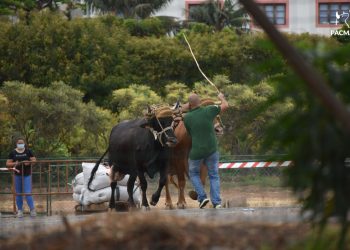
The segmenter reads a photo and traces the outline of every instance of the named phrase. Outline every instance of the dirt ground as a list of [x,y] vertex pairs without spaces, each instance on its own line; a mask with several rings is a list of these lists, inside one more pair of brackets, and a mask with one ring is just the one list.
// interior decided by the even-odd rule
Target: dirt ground
[[[222,195],[223,203],[224,207],[271,207],[290,206],[294,206],[298,205],[296,198],[293,196],[292,192],[284,188],[266,188],[262,189],[254,186],[248,186],[246,187],[242,187],[230,189],[226,189],[222,190]],[[52,205],[52,209],[54,214],[59,214],[63,212],[67,213],[72,212],[74,207],[77,203],[71,200],[68,195],[67,198],[58,200],[53,199]],[[161,198],[156,206],[150,208],[156,210],[161,209],[165,209],[165,191],[163,190]],[[187,208],[198,208],[198,202],[190,198],[186,192],[186,197]],[[173,205],[176,207],[178,196],[176,190],[172,190],[171,194]],[[152,193],[153,189],[148,190],[148,197],[150,197]],[[39,209],[44,209],[44,205]],[[189,187],[187,191],[191,190]],[[211,203],[207,206],[210,207]],[[105,205],[107,208],[107,203]]]
[[[186,199],[188,207],[188,216],[182,216],[175,211],[164,212],[165,201],[163,196],[156,207],[152,207],[151,212],[103,213],[90,213],[86,215],[69,215],[80,219],[72,221],[67,219],[68,217],[53,216],[57,221],[43,230],[30,230],[31,233],[0,238],[0,250],[15,249],[73,249],[77,250],[102,249],[195,249],[218,249],[222,250],[229,249],[306,249],[299,243],[310,233],[310,226],[293,220],[286,220],[282,222],[258,222],[254,219],[247,220],[225,219],[227,217],[244,213],[247,218],[258,212],[242,212],[243,207],[270,207],[273,211],[274,207],[292,206],[297,205],[296,200],[290,191],[282,188],[260,188],[252,186],[222,189],[222,195],[225,205],[230,209],[223,209],[222,219],[218,220],[213,217],[216,209],[198,209],[198,204],[186,195]],[[73,214],[76,203],[72,201],[71,196],[60,196],[53,200],[52,207],[55,214]],[[37,209],[45,210],[45,199],[37,198]],[[33,228],[31,218],[27,216],[22,223],[27,223],[28,228]],[[175,206],[177,199],[176,190],[172,190],[172,198]],[[46,223],[49,217],[38,217]],[[153,188],[151,187],[148,193],[148,198],[152,194]],[[7,222],[10,223],[11,218],[6,218]]]
[[0,249],[75,249],[82,249],[86,250],[93,249],[195,249],[284,249],[292,247],[305,236],[310,227],[304,224],[270,224],[248,223],[219,223],[208,220],[205,222],[196,220],[192,218],[186,218],[152,211],[147,213],[107,213],[97,214],[82,222],[72,224],[63,218],[64,227],[60,229],[52,229],[44,232],[18,236],[0,240]]
[[[277,187],[267,187],[263,188],[255,186],[245,186],[243,187],[239,187],[223,188],[221,194],[222,194],[223,204],[226,207],[270,207],[293,206],[298,205],[297,200],[290,190],[285,188]],[[65,214],[74,213],[77,203],[73,200],[71,195],[63,195],[57,196],[52,196],[52,201],[51,205],[52,209],[52,214]],[[45,196],[34,196],[35,204],[36,208],[39,213],[46,213],[48,204]],[[2,196],[2,201],[0,205],[1,212],[11,212],[13,209],[12,195]],[[188,192],[192,189],[188,187],[185,195],[187,206],[187,208],[198,208],[198,202],[193,200],[188,196]],[[162,195],[156,207],[152,207],[151,209],[165,209],[165,190],[163,190]],[[171,194],[173,205],[176,207],[178,196],[177,190],[174,188],[171,189]],[[152,184],[147,192],[149,198],[155,189],[156,185]],[[28,207],[24,206],[24,210],[26,211]],[[105,206],[107,209],[107,202]]]

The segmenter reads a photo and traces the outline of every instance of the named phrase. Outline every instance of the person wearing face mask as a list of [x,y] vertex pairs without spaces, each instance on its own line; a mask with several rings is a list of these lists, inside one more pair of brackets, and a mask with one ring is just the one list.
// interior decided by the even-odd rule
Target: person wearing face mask
[[[10,152],[6,165],[7,168],[13,168],[15,173],[15,187],[16,193],[32,193],[32,185],[31,170],[32,163],[27,162],[22,164],[23,161],[28,161],[35,162],[36,159],[33,153],[30,149],[26,147],[25,140],[19,137],[16,142],[16,148]],[[23,216],[23,196],[17,194],[16,199],[16,203],[18,211],[17,213],[17,217],[22,218]],[[31,195],[26,195],[26,200],[28,205],[30,209],[30,215],[34,218],[36,215],[33,198]]]

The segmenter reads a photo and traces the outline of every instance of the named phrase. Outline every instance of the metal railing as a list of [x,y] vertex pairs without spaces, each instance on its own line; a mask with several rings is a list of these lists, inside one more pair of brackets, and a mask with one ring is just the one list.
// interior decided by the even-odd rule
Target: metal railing
[[[14,183],[14,173],[11,171],[0,171],[0,198],[2,202],[0,204],[0,211],[3,213],[16,213],[16,196],[20,195],[24,197],[28,195],[32,195],[38,212],[42,214],[51,215],[56,211],[61,211],[63,208],[69,211],[73,210],[75,204],[71,196],[73,193],[72,181],[76,175],[82,171],[82,162],[96,162],[98,159],[88,159],[63,160],[39,160],[30,166],[32,171],[32,191],[30,194],[20,193],[16,193]],[[221,182],[232,183],[236,185],[259,185],[262,183],[268,183],[274,186],[280,185],[283,168],[277,167],[273,168],[254,168],[220,169]],[[262,161],[281,157],[261,156],[250,156],[227,156],[221,157],[221,162]],[[5,167],[5,161],[0,159],[0,166]],[[151,180],[151,184],[157,182],[157,177]],[[53,202],[59,205],[53,206]],[[24,200],[24,207],[26,206]]]
[[[43,160],[37,161],[30,166],[25,166],[31,168],[32,178],[32,193],[16,193],[14,184],[15,174],[11,171],[0,171],[0,195],[4,197],[1,204],[5,204],[2,208],[0,204],[1,212],[10,212],[16,213],[16,196],[20,195],[24,197],[30,195],[36,198],[35,204],[39,203],[40,212],[48,215],[52,215],[52,199],[54,196],[71,195],[73,192],[71,184],[74,177],[80,172],[82,172],[82,162],[95,162],[96,159],[86,159],[82,160]],[[8,211],[9,207],[8,198],[12,195],[12,211]]]

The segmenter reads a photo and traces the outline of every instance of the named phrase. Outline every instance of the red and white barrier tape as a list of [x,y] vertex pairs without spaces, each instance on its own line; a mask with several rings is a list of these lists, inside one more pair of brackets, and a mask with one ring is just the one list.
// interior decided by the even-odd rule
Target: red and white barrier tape
[[281,162],[242,162],[224,163],[219,163],[219,168],[222,169],[241,168],[259,168],[278,167],[286,167],[291,165],[292,163],[292,161],[283,161]]

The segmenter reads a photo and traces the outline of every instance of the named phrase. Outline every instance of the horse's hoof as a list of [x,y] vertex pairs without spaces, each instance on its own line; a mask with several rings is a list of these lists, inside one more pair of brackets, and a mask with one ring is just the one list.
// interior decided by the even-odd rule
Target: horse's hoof
[[193,200],[197,200],[198,199],[198,195],[196,191],[192,190],[188,192],[189,197]]
[[165,209],[169,210],[173,210],[174,208],[175,207],[171,204],[165,204]]
[[150,211],[151,210],[149,206],[142,206],[141,209],[143,211]]
[[158,203],[152,200],[150,203],[152,206],[156,206],[157,204]]
[[183,203],[181,204],[177,204],[177,208],[180,209],[186,209],[186,205]]

